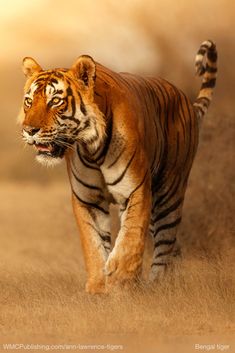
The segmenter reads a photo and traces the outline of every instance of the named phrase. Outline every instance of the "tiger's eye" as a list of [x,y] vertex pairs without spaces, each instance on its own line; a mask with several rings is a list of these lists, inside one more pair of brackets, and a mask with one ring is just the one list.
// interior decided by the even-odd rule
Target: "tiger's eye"
[[60,103],[62,99],[58,97],[54,97],[51,101],[52,104],[56,104]]
[[26,97],[24,102],[27,107],[28,105],[28,107],[32,105],[32,99],[28,97]]

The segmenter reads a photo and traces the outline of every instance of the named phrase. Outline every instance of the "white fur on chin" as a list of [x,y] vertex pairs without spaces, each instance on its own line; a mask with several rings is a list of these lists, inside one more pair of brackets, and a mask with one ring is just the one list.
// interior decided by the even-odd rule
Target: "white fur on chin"
[[62,158],[58,157],[58,158],[51,157],[46,155],[37,155],[36,158],[37,161],[43,165],[47,167],[54,167],[54,166],[59,164],[60,162],[61,164]]

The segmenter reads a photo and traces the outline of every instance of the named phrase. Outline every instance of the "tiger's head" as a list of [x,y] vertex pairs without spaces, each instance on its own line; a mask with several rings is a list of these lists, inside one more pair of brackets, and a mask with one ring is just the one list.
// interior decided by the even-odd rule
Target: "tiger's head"
[[24,141],[28,144],[34,146],[37,152],[36,159],[40,162],[47,165],[53,165],[60,162],[66,151],[74,146],[75,142],[79,142],[85,146],[89,146],[90,151],[97,149],[104,139],[105,133],[105,120],[103,115],[94,101],[94,91],[96,71],[96,65],[91,57],[85,55],[78,58],[74,65],[69,69],[57,69],[44,71],[38,63],[33,59],[29,57],[24,58],[23,63],[23,71],[27,79],[24,90],[24,97],[23,106],[19,116],[19,120],[22,125],[22,136]]

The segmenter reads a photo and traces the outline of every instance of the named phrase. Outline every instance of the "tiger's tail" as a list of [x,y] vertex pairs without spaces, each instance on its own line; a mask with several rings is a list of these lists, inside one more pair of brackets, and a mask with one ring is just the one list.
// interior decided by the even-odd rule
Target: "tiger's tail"
[[213,90],[216,84],[217,70],[217,52],[215,43],[209,40],[202,43],[198,51],[195,60],[196,75],[204,77],[203,78],[202,84],[197,98],[193,105],[196,113],[200,121],[206,113],[210,104],[212,98]]

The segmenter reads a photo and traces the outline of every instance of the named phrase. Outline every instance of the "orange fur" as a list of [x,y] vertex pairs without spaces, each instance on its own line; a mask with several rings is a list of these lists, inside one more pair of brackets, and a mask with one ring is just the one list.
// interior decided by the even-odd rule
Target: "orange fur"
[[[146,236],[149,231],[154,239],[154,252],[151,276],[152,280],[162,275],[174,256],[178,254],[178,245],[176,239],[177,228],[181,220],[182,207],[189,174],[197,148],[199,119],[202,115],[202,106],[211,92],[215,74],[206,73],[196,106],[192,105],[188,98],[177,88],[165,80],[158,78],[144,78],[124,73],[116,73],[95,62],[88,56],[81,56],[69,70],[59,69],[44,71],[31,57],[24,60],[24,71],[28,78],[25,88],[26,99],[24,109],[21,114],[24,135],[28,143],[35,144],[39,151],[40,159],[52,162],[65,156],[73,195],[72,199],[73,207],[81,239],[88,278],[85,290],[91,293],[99,293],[107,291],[115,285],[129,282],[140,277]],[[111,251],[109,206],[111,202],[119,204],[121,228],[115,244]],[[214,66],[215,58],[215,47],[208,41],[202,45],[198,57],[201,61],[201,52],[211,51],[209,57]],[[198,59],[199,70],[206,70],[202,65]],[[206,89],[207,94],[202,96]]]

